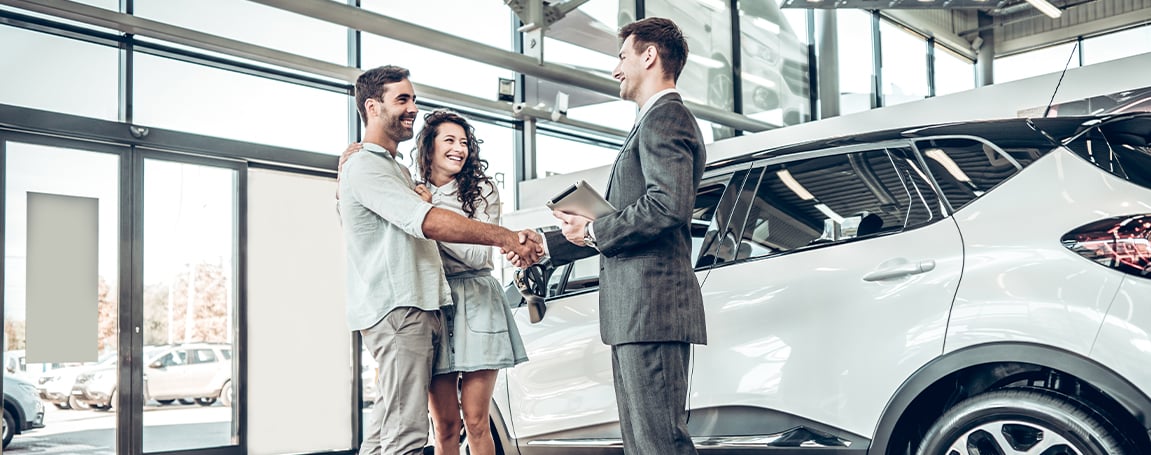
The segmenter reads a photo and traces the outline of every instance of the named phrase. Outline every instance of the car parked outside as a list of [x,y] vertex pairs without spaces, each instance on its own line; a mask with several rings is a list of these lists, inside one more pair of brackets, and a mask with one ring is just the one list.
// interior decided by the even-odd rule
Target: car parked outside
[[[231,346],[227,344],[211,343],[190,343],[186,344],[145,347],[145,362],[144,381],[146,398],[164,405],[176,402],[187,403],[192,400],[203,406],[209,406],[219,401],[226,406],[230,406],[235,396],[231,381],[233,364]],[[115,406],[117,387],[117,367],[113,365],[78,375],[72,394],[82,403],[96,409],[105,410]]]
[[15,435],[24,433],[35,429],[44,427],[44,406],[39,398],[36,386],[28,380],[6,374],[3,377],[3,440],[2,447],[7,448]]
[[61,409],[86,409],[86,405],[77,398],[72,392],[78,376],[90,371],[102,369],[116,364],[116,354],[106,354],[98,361],[94,363],[54,369],[44,373],[37,378],[37,385],[41,399]]
[[[700,452],[965,455],[978,454],[1151,454],[1151,280],[1151,113],[1104,116],[1019,119],[950,123],[809,140],[796,145],[753,145],[741,156],[710,163],[698,191],[691,229],[697,277],[704,293],[709,343],[693,347],[688,399],[689,429]],[[622,453],[609,349],[599,341],[597,256],[559,267],[534,287],[548,293],[546,318],[533,325],[521,301],[514,314],[532,361],[500,372],[491,422],[504,453]]]

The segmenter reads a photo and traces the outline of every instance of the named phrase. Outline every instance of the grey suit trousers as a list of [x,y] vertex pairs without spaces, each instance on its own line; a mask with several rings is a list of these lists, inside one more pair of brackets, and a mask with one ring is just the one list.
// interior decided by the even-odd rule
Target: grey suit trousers
[[687,413],[685,409],[689,370],[690,344],[679,342],[623,343],[612,347],[613,375],[625,455],[676,455],[697,453],[686,426]]

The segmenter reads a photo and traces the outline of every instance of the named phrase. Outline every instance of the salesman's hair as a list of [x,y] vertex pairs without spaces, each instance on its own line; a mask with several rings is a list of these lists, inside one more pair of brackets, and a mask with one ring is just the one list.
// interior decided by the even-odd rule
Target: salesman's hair
[[679,27],[670,19],[655,17],[649,17],[626,25],[620,29],[619,38],[622,42],[630,36],[634,37],[633,41],[634,49],[637,53],[641,52],[648,46],[655,46],[660,59],[665,77],[671,77],[673,82],[677,81],[686,63],[689,50],[688,45]]
[[355,86],[355,96],[357,107],[361,120],[366,127],[367,123],[367,115],[365,103],[368,99],[382,99],[385,92],[385,85],[401,81],[410,78],[410,71],[405,68],[391,65],[387,65],[367,70],[357,78]]

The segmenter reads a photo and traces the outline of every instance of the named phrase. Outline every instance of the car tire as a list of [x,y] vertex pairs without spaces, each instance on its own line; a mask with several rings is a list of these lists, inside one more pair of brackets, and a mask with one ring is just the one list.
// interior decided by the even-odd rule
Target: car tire
[[[707,100],[709,105],[715,107],[728,111],[732,110],[734,106],[734,89],[731,66],[724,61],[722,67],[712,69],[708,71],[708,77]],[[712,125],[712,131],[715,140],[732,137],[734,136],[734,128],[718,125]]]
[[189,399],[180,399],[177,401],[181,404],[186,405],[190,405],[195,403],[195,400]]
[[89,405],[85,402],[81,400],[74,396],[69,396],[67,400],[67,404],[71,409],[80,410],[88,409]]
[[155,400],[161,405],[169,405],[173,404],[177,400],[173,399],[166,399],[164,400]]
[[[1047,390],[1029,389],[1003,389],[971,397],[948,410],[933,424],[924,437],[916,453],[920,455],[969,455],[991,453],[1006,453],[1026,455],[1035,455],[1051,453],[1073,453],[1085,455],[1127,455],[1114,427],[1088,407],[1068,396]],[[1060,446],[1067,450],[1058,451]]]
[[16,421],[7,408],[3,409],[3,439],[2,448],[7,448],[14,436],[16,428]]
[[221,388],[219,399],[221,404],[226,407],[230,407],[233,402],[233,389],[231,381],[227,381]]
[[216,398],[206,397],[204,398],[196,398],[195,401],[198,404],[205,407],[210,406],[218,400]]
[[71,409],[71,407],[69,403],[65,402],[53,402],[53,405],[59,409],[63,410],[70,409]]

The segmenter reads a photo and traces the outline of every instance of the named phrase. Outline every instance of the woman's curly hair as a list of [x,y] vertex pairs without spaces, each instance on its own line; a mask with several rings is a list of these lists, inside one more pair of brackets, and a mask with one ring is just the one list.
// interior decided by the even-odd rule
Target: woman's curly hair
[[479,156],[481,140],[476,138],[474,129],[465,118],[450,110],[438,109],[424,115],[425,124],[417,136],[417,154],[416,161],[421,179],[426,182],[430,180],[432,160],[435,149],[435,141],[440,125],[448,122],[457,124],[465,131],[468,154],[461,171],[455,176],[458,186],[458,197],[464,211],[469,218],[473,218],[477,209],[476,204],[477,199],[483,199],[486,205],[489,201],[485,198],[483,187],[487,186],[494,192],[494,185],[485,172],[489,164]]

